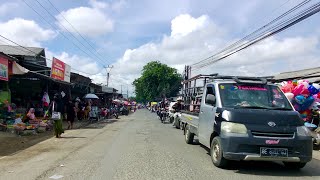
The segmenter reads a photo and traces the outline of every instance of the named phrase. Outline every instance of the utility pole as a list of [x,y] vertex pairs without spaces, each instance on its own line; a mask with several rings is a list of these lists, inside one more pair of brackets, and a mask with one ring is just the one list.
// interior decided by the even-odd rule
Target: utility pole
[[109,87],[109,84],[110,72],[113,67],[113,65],[108,65],[107,67],[105,66],[107,73],[107,82],[106,86]]
[[128,86],[127,84],[127,99],[129,99],[129,95]]
[[121,85],[121,95],[122,93],[122,83]]

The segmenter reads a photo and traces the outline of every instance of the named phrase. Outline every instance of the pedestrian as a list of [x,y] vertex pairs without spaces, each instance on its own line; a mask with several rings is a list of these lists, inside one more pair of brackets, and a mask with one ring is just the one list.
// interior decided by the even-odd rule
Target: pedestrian
[[74,121],[76,117],[77,110],[75,105],[76,104],[71,101],[73,100],[70,100],[67,107],[67,116],[68,126],[68,130],[71,129],[73,129]]
[[62,121],[64,110],[63,110],[64,108],[62,100],[59,95],[58,93],[54,95],[53,101],[52,101],[49,109],[51,108],[52,119],[54,120],[54,131],[56,138],[60,138],[62,133],[64,133],[62,122]]

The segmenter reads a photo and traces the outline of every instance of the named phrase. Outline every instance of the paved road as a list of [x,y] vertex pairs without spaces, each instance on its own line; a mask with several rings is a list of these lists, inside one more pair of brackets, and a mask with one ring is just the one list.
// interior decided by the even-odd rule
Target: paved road
[[54,175],[60,175],[64,177],[60,179],[74,179],[78,180],[83,179],[149,179],[225,179],[243,179],[247,180],[272,179],[320,179],[320,162],[315,159],[299,172],[286,170],[282,165],[275,163],[235,163],[227,170],[219,169],[213,166],[207,149],[197,144],[193,145],[188,145],[184,142],[184,138],[181,130],[176,130],[169,124],[161,124],[155,115],[145,110],[140,110],[134,114],[116,121],[102,122],[98,124],[93,124],[83,129],[68,131],[61,140],[53,138],[42,142],[29,148],[10,156],[0,158],[0,179],[48,179]]

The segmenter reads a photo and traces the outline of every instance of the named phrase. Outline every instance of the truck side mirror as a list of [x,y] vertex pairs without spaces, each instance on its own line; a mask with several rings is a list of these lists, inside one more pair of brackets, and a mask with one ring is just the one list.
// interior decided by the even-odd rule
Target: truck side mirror
[[215,95],[209,94],[206,96],[206,103],[211,105],[215,106],[216,102],[216,98]]

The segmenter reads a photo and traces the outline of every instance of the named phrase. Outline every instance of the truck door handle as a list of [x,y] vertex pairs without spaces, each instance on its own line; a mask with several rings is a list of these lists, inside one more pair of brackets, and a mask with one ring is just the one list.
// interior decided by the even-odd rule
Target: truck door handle
[[199,113],[203,113],[203,111],[202,111]]

